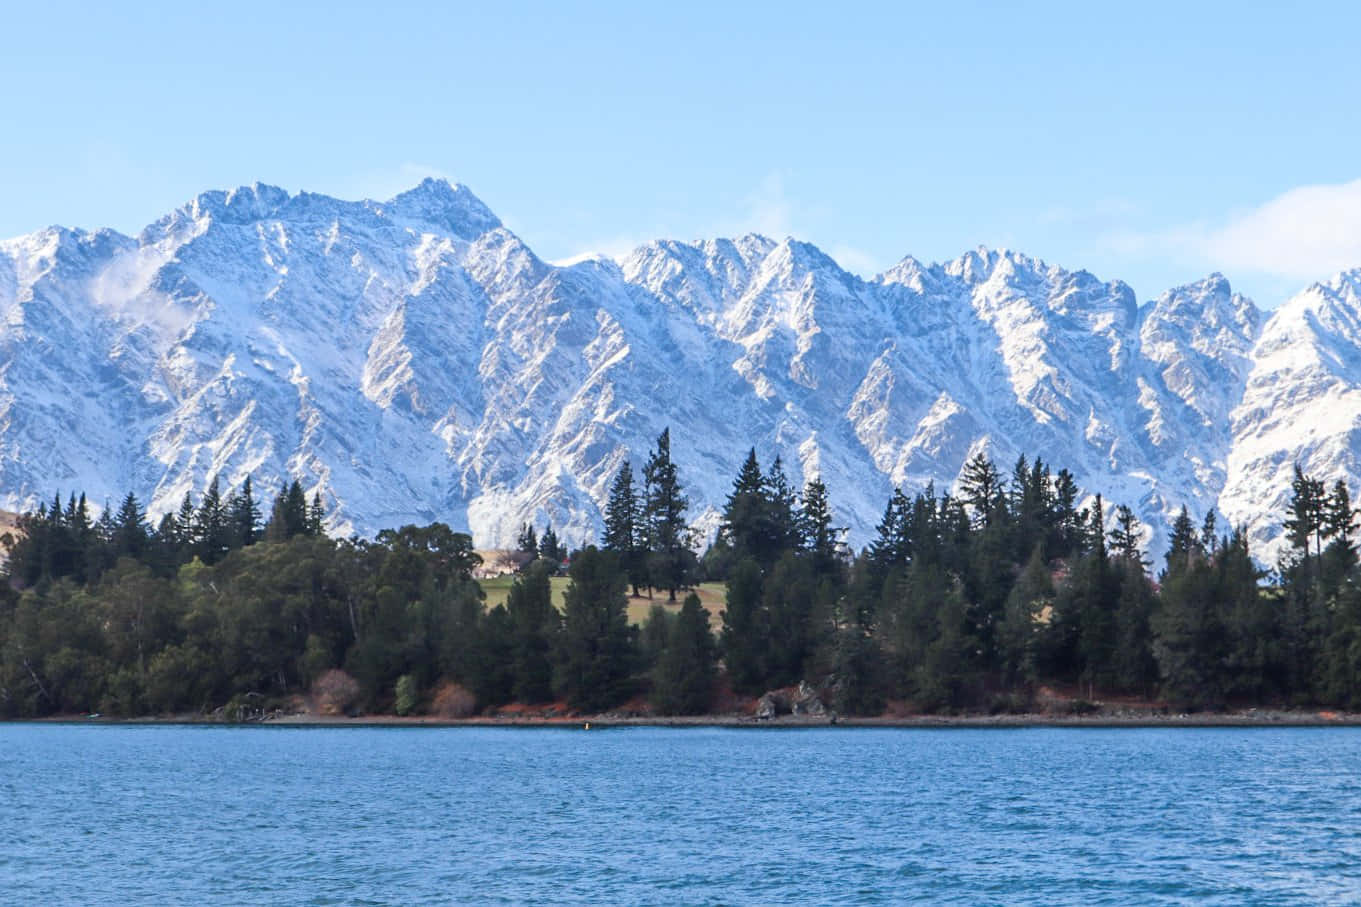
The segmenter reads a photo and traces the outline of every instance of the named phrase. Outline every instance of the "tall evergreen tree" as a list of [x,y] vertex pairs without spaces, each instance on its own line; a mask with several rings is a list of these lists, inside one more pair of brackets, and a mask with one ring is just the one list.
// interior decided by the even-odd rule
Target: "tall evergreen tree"
[[1080,511],[1077,505],[1080,495],[1075,479],[1067,469],[1060,469],[1054,479],[1054,509],[1052,537],[1050,541],[1049,554],[1054,557],[1067,557],[1086,548],[1082,536],[1084,529]]
[[612,485],[604,516],[605,528],[602,548],[614,552],[623,566],[635,596],[639,595],[639,588],[647,581],[645,558],[641,543],[640,506],[635,488],[631,464],[626,461],[620,469]]
[[1214,555],[1219,547],[1220,541],[1217,535],[1217,519],[1214,509],[1210,508],[1207,512],[1202,524],[1200,535],[1200,546],[1209,555]]
[[553,605],[549,569],[544,565],[535,563],[513,581],[507,597],[506,605],[511,629],[511,650],[513,685],[511,692],[514,699],[526,703],[536,703],[550,700],[552,695],[552,647],[558,632],[560,617]]
[[266,539],[274,542],[285,541],[296,536],[309,533],[309,513],[306,497],[299,481],[295,479],[285,484],[275,499],[271,511],[270,519],[265,531]]
[[527,522],[522,525],[517,538],[517,550],[522,553],[537,557],[539,550],[539,543],[533,525]]
[[1115,565],[1116,579],[1119,590],[1115,605],[1115,643],[1109,679],[1116,687],[1126,691],[1150,695],[1158,679],[1157,666],[1153,651],[1152,621],[1157,608],[1157,598],[1141,561],[1131,559],[1127,551],[1117,557]]
[[199,541],[197,521],[197,512],[190,493],[186,492],[178,509],[175,520],[176,533],[175,544],[180,559],[186,560],[190,558]]
[[629,681],[636,659],[626,615],[625,580],[614,555],[589,546],[577,554],[570,567],[557,657],[556,686],[572,708],[584,711],[599,711],[616,705],[626,699],[631,690]]
[[261,514],[254,497],[251,477],[247,475],[240,490],[230,498],[229,519],[236,540],[242,547],[253,545],[260,537],[260,526]]
[[1186,507],[1184,505],[1172,524],[1164,576],[1168,574],[1185,568],[1191,560],[1202,555],[1204,551],[1197,536],[1194,526]]
[[794,552],[786,552],[763,580],[762,586],[763,610],[768,629],[764,656],[765,682],[768,686],[780,687],[793,684],[804,678],[806,668],[815,648],[812,633],[818,582],[807,559],[798,557]]
[[773,562],[772,551],[770,502],[767,497],[765,478],[753,447],[745,459],[726,500],[719,532],[720,541],[730,549],[730,556],[734,563],[749,557],[765,567]]
[[788,551],[794,550],[798,545],[799,540],[797,506],[797,497],[783,467],[782,458],[777,455],[771,465],[765,478],[766,496],[769,503],[771,557],[774,561]]
[[1353,539],[1357,526],[1357,510],[1351,506],[1349,489],[1345,481],[1338,479],[1325,501],[1323,520],[1322,535],[1329,540],[1324,552],[1321,568],[1322,580],[1328,593],[1336,595],[1347,577],[1357,565],[1357,550]]
[[677,469],[671,458],[669,428],[659,436],[655,449],[644,467],[645,494],[643,511],[649,550],[648,567],[651,585],[668,590],[670,600],[674,601],[678,589],[688,584],[696,558],[690,547],[690,532],[684,516],[689,503],[682,490]]
[[1284,523],[1291,545],[1308,558],[1312,542],[1315,555],[1321,555],[1323,534],[1327,512],[1327,498],[1323,482],[1306,475],[1297,462],[1294,469],[1288,515]]
[[197,544],[197,554],[203,562],[210,565],[215,563],[225,556],[231,545],[231,527],[225,502],[221,494],[218,476],[215,475],[201,500],[194,518],[194,532]]
[[1142,531],[1138,520],[1130,508],[1122,504],[1116,509],[1116,525],[1109,533],[1111,555],[1117,560],[1138,568],[1141,572],[1148,566],[1140,546]]
[[551,524],[547,524],[539,541],[538,557],[554,565],[555,570],[566,556],[559,542],[557,535],[552,528]]
[[[876,536],[869,546],[868,557],[880,582],[895,567],[905,567],[913,556],[913,529],[919,522],[918,515],[914,510],[914,502],[908,499],[900,487],[895,487],[876,532]],[[919,496],[916,503],[920,504],[923,498]]]
[[1163,575],[1161,585],[1161,607],[1153,619],[1153,629],[1157,637],[1153,648],[1160,672],[1164,694],[1178,706],[1201,707],[1223,704],[1225,691],[1222,667],[1226,662],[1227,636],[1223,623],[1219,597],[1212,565],[1202,557],[1184,558],[1169,551],[1167,571]]
[[324,535],[324,526],[325,512],[319,490],[314,492],[313,498],[308,510],[305,533],[311,536],[318,537]]
[[833,527],[833,516],[826,486],[820,478],[815,476],[807,482],[802,496],[798,525],[801,549],[809,555],[815,574],[821,577],[834,575],[840,568],[838,552],[841,537],[847,530],[843,527]]
[[135,495],[129,492],[123,500],[113,521],[113,535],[111,539],[115,557],[128,557],[139,559],[147,555],[150,544],[150,535],[146,522],[146,515]]
[[702,606],[698,596],[693,593],[687,595],[668,635],[667,644],[655,668],[653,702],[661,713],[679,715],[702,714],[709,710],[713,697],[715,678],[715,646],[709,624],[709,614]]
[[769,645],[769,621],[763,605],[761,568],[753,559],[745,558],[737,563],[730,572],[726,585],[726,604],[722,616],[721,645],[724,661],[733,689],[740,693],[756,694],[764,691],[766,676],[765,658]]
[[1000,518],[1005,506],[1003,483],[996,467],[986,454],[980,451],[965,464],[959,480],[959,495],[969,507],[976,525],[981,526],[990,525]]
[[998,634],[1003,671],[1008,683],[1029,686],[1038,680],[1038,673],[1041,615],[1053,607],[1054,589],[1049,568],[1043,557],[1043,543],[1037,543],[1024,569],[1009,593]]

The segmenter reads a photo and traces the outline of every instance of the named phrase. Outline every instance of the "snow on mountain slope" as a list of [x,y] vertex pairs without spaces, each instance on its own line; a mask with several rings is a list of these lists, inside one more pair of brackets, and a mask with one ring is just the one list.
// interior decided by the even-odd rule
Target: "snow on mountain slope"
[[85,489],[97,504],[133,489],[159,514],[218,475],[233,487],[249,473],[264,493],[294,477],[327,500],[333,531],[367,533],[404,522],[440,519],[473,531],[482,545],[508,544],[521,521],[550,522],[571,543],[596,535],[609,482],[625,459],[638,468],[667,425],[698,524],[709,531],[748,446],[767,463],[778,453],[795,483],[821,474],[855,543],[866,542],[893,485],[948,487],[973,451],[988,450],[1005,472],[1022,453],[1073,470],[1081,484],[1137,509],[1158,552],[1168,518],[1185,503],[1198,518],[1212,505],[1246,521],[1268,555],[1278,542],[1283,489],[1295,457],[1321,476],[1355,479],[1361,414],[1361,336],[1357,273],[1310,289],[1266,320],[1218,274],[1139,306],[1129,287],[1009,252],[978,249],[941,265],[907,259],[869,282],[851,274],[811,244],[763,237],[646,243],[617,263],[597,258],[562,267],[543,262],[465,187],[428,180],[388,202],[351,202],[259,185],[202,194],[133,237],[50,228],[0,245],[0,506],[25,509],[59,489]]
[[1232,413],[1233,445],[1227,461],[1228,478],[1220,499],[1223,512],[1235,523],[1246,523],[1256,551],[1280,552],[1280,519],[1289,498],[1294,463],[1330,484],[1342,477],[1356,490],[1361,468],[1361,273],[1360,269],[1339,274],[1327,283],[1313,285],[1287,302],[1269,318],[1252,352],[1252,362],[1240,404]]

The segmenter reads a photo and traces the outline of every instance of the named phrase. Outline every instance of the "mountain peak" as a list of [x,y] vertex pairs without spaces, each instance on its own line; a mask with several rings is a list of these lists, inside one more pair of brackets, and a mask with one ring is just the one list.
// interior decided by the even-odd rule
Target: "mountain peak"
[[475,195],[464,185],[450,182],[443,178],[426,177],[418,185],[391,198],[380,206],[385,213],[419,227],[428,226],[462,239],[470,240],[502,226],[500,219]]

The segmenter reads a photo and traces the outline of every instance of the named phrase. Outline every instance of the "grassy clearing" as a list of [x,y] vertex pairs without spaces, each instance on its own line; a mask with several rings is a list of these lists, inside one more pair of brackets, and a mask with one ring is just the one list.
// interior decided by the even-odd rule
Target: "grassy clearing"
[[[651,600],[645,595],[628,598],[628,622],[642,624],[653,604],[661,604],[672,613],[677,613],[687,592],[678,592],[676,603],[668,603],[666,591],[657,591]],[[710,612],[711,624],[716,630],[721,624],[718,613],[724,608],[725,592],[723,583],[701,583],[696,590],[704,607]],[[486,597],[486,604],[488,609],[504,604],[514,577],[508,575],[479,580]],[[552,586],[554,602],[560,609],[563,605],[565,592],[570,579],[566,577],[553,577],[550,581]]]

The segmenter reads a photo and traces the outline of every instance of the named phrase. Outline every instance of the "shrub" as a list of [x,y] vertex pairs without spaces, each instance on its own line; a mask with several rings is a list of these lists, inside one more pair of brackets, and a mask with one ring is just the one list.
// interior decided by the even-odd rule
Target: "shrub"
[[447,683],[440,687],[434,698],[433,705],[433,712],[441,718],[456,719],[467,718],[475,713],[476,699],[472,692],[459,684]]
[[358,698],[360,691],[358,681],[340,669],[332,669],[324,672],[313,685],[312,691],[314,700],[320,713],[324,715],[337,715],[346,714]]
[[398,678],[395,690],[395,711],[400,716],[406,716],[415,711],[419,700],[419,690],[414,678],[409,673]]

